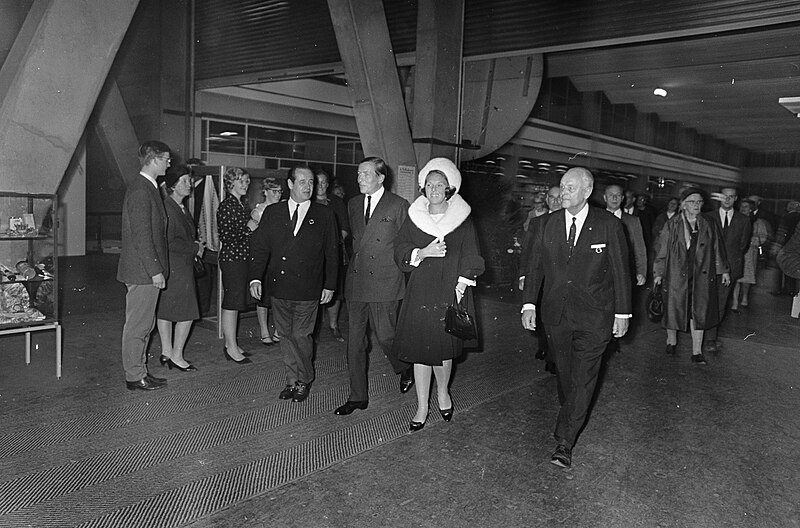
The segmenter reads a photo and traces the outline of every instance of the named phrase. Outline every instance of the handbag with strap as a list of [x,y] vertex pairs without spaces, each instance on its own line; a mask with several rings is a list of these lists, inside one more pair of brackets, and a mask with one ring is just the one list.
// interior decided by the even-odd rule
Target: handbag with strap
[[195,255],[193,261],[193,268],[194,275],[197,279],[206,275],[206,271],[203,259]]
[[457,338],[464,340],[472,340],[477,339],[477,328],[475,320],[469,313],[464,305],[464,300],[466,296],[466,291],[459,302],[454,292],[454,301],[447,309],[445,319],[445,331]]
[[660,284],[654,286],[648,297],[647,312],[648,319],[653,322],[660,322],[664,314],[664,306],[661,282]]

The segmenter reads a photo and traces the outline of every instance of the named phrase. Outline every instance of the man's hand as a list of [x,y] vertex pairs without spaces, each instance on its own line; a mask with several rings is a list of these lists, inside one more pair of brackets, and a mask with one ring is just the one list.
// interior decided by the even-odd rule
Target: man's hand
[[661,284],[662,280],[662,277],[654,277],[653,281],[654,287],[655,287]]
[[153,286],[159,289],[164,289],[166,285],[166,280],[163,274],[164,273],[160,273],[155,276],[152,277],[152,282]]
[[619,318],[615,317],[613,326],[612,333],[614,337],[619,338],[623,337],[627,333],[629,326],[629,318]]
[[253,282],[250,286],[250,292],[251,296],[257,299],[261,300],[262,290],[262,286],[260,282]]
[[330,302],[332,300],[334,291],[335,290],[323,289],[321,295],[320,304],[326,304]]
[[731,282],[731,278],[729,273],[723,273],[722,276],[722,284],[727,287],[728,286],[729,286]]
[[535,309],[529,309],[523,311],[521,317],[523,329],[524,328],[528,330],[535,331],[536,329],[536,315]]
[[646,279],[645,275],[639,274],[637,274],[636,277],[636,284],[637,286],[641,286],[645,284],[646,280]]

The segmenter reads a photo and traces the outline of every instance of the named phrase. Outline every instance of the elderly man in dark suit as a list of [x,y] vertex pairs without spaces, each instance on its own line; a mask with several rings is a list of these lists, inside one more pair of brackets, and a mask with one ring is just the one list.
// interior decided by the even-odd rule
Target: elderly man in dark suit
[[128,390],[157,390],[167,384],[165,379],[151,376],[148,372],[146,362],[146,351],[150,336],[155,324],[156,309],[160,293],[165,286],[169,272],[167,238],[167,214],[155,179],[165,174],[170,162],[170,148],[160,141],[147,141],[140,146],[138,152],[141,172],[127,182],[122,212],[121,251],[116,278],[127,287],[125,321],[122,336],[122,359]]
[[[735,210],[734,206],[737,199],[737,192],[735,188],[727,187],[721,189],[719,193],[712,193],[712,198],[720,202],[720,208],[704,213],[721,234],[720,239],[724,244],[725,253],[730,270],[730,284],[724,285],[719,281],[717,287],[720,325],[726,314],[733,287],[738,279],[744,275],[744,256],[750,246],[752,230],[752,225],[749,218]],[[721,346],[717,339],[717,326],[705,331],[704,352],[718,352]]]
[[522,325],[529,330],[535,330],[538,292],[543,289],[539,308],[549,344],[549,351],[554,357],[557,367],[560,408],[555,430],[557,447],[551,458],[552,463],[561,467],[571,467],[573,445],[585,421],[594,392],[604,350],[612,337],[621,337],[627,332],[631,310],[631,279],[628,262],[628,249],[622,224],[608,212],[588,205],[594,182],[592,174],[586,168],[572,168],[563,175],[560,185],[563,211],[547,216],[533,241],[523,296]]
[[337,283],[338,263],[338,242],[337,223],[331,208],[313,201],[314,185],[314,174],[309,167],[301,166],[289,170],[288,184],[290,196],[288,201],[272,204],[264,210],[258,227],[251,236],[250,291],[252,296],[258,299],[263,295],[270,294],[276,327],[281,336],[280,345],[283,353],[286,372],[286,385],[278,398],[301,402],[307,398],[314,378],[313,361],[313,333],[319,305],[330,302]]
[[353,253],[347,273],[345,288],[349,318],[348,349],[348,368],[350,383],[350,393],[346,402],[335,410],[336,415],[347,415],[358,409],[366,409],[368,405],[367,356],[368,327],[372,329],[378,345],[389,360],[395,372],[400,374],[400,391],[406,393],[413,384],[413,366],[402,362],[392,353],[399,303],[405,293],[405,281],[401,271],[394,262],[394,240],[408,214],[409,202],[384,188],[388,168],[381,158],[367,157],[358,166],[358,183],[361,194],[348,201],[348,210],[353,238]]

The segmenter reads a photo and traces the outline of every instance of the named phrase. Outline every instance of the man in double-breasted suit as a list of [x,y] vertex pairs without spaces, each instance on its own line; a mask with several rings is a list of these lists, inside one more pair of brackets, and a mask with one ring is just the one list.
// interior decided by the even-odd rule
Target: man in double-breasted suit
[[286,385],[278,397],[300,402],[307,398],[314,377],[313,362],[313,334],[319,305],[330,302],[337,283],[338,263],[338,240],[337,225],[332,208],[312,201],[315,174],[306,165],[290,169],[287,183],[290,191],[290,200],[270,205],[264,210],[258,227],[251,237],[251,260],[249,268],[250,288],[251,295],[259,300],[262,295],[270,295],[276,327],[281,336],[280,346],[283,354],[286,373]]
[[[743,276],[744,268],[744,256],[750,245],[752,230],[752,225],[749,218],[735,210],[734,206],[737,199],[737,191],[733,188],[722,188],[719,193],[713,193],[712,197],[720,202],[720,208],[704,213],[721,235],[720,239],[723,243],[726,256],[730,271],[730,283],[726,286],[718,281],[718,298],[720,322],[724,319],[733,288],[737,280]],[[705,338],[704,350],[710,352],[716,352],[721,348],[717,338],[717,326],[705,331]]]
[[392,353],[399,303],[405,292],[405,281],[402,273],[394,261],[394,240],[408,214],[409,203],[404,199],[390,192],[383,186],[388,170],[384,160],[376,157],[367,157],[358,165],[358,183],[361,194],[348,201],[348,211],[352,230],[353,254],[348,267],[345,289],[349,318],[348,347],[348,369],[350,384],[350,393],[346,402],[335,410],[336,415],[347,415],[358,409],[366,409],[368,404],[367,361],[368,327],[372,330],[378,345],[389,360],[395,372],[400,374],[400,391],[406,393],[413,384],[413,366],[402,362]]
[[524,328],[534,330],[536,326],[536,299],[541,288],[542,292],[539,308],[548,340],[549,348],[557,367],[560,408],[555,431],[557,446],[550,462],[562,467],[571,467],[572,448],[585,420],[594,392],[604,350],[612,336],[621,337],[627,332],[631,309],[631,280],[628,261],[628,249],[622,224],[608,212],[588,205],[594,182],[592,174],[586,168],[572,168],[563,175],[560,186],[563,210],[546,217],[532,244],[523,297],[522,323]]
[[160,141],[147,141],[140,146],[138,152],[141,172],[127,182],[122,212],[121,251],[116,278],[127,287],[125,320],[122,336],[122,359],[128,390],[156,390],[166,385],[166,379],[153,377],[148,372],[146,362],[146,351],[150,335],[154,327],[156,310],[160,292],[165,287],[169,272],[167,238],[167,216],[156,179],[164,174],[170,163],[170,148]]

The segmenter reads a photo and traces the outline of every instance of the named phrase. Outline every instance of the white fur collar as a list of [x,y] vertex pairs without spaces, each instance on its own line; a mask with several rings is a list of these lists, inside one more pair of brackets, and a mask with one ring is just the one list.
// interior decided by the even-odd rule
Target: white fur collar
[[441,240],[448,234],[452,232],[467,219],[471,211],[471,207],[457,193],[450,198],[448,208],[439,222],[434,222],[428,210],[429,200],[424,196],[420,196],[411,204],[408,214],[413,223],[422,231]]

